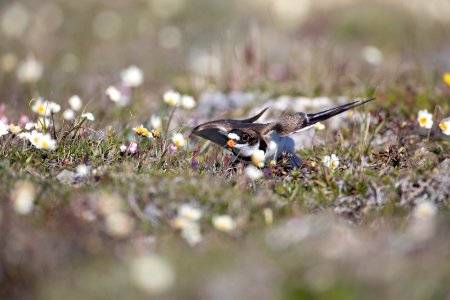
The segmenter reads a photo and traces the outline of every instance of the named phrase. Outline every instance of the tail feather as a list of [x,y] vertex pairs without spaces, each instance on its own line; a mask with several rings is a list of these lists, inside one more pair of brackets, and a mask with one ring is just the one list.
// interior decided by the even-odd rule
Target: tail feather
[[306,117],[307,121],[305,125],[309,127],[310,126],[314,125],[314,124],[328,119],[334,116],[346,111],[362,105],[374,100],[376,98],[370,98],[372,99],[362,100],[358,100],[351,103],[346,104],[314,114],[306,114],[307,118]]

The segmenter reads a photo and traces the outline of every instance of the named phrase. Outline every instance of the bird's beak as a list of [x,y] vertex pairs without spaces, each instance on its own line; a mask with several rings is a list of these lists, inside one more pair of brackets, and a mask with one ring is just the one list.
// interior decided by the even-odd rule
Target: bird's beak
[[236,144],[234,140],[231,139],[226,142],[228,143],[226,143],[229,148],[233,148]]

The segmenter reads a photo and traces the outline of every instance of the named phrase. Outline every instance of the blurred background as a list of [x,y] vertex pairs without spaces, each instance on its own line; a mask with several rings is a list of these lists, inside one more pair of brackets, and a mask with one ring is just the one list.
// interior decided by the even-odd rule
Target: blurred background
[[[268,91],[272,94],[320,95],[337,96],[346,94],[351,97],[374,93],[383,94],[387,88],[400,84],[417,89],[430,89],[441,80],[442,72],[450,69],[450,2],[445,0],[394,0],[359,1],[355,0],[249,0],[231,1],[209,0],[145,0],[135,1],[113,0],[46,1],[42,0],[1,1],[0,47],[1,59],[0,98],[2,102],[12,102],[18,105],[28,102],[32,93],[60,101],[74,92],[101,104],[105,88],[118,80],[120,71],[132,63],[144,71],[143,100],[149,108],[160,102],[160,94],[169,87],[191,92],[197,97],[204,90],[211,87],[221,90],[249,90]],[[39,65],[38,79],[34,90],[21,83],[20,66],[28,58],[34,58]]]
[[[0,203],[0,281],[0,299],[146,299],[150,297],[175,299],[448,299],[449,265],[448,212],[425,224],[395,206],[399,200],[397,180],[406,178],[411,186],[418,184],[395,169],[389,177],[382,175],[378,186],[365,187],[376,199],[386,197],[387,204],[375,212],[368,211],[361,226],[350,225],[333,211],[334,196],[320,177],[311,179],[312,190],[324,199],[322,204],[312,199],[293,200],[292,184],[303,179],[273,181],[260,188],[238,179],[225,180],[211,171],[199,172],[190,165],[191,156],[171,157],[178,167],[155,163],[149,155],[143,166],[135,156],[112,161],[108,155],[93,148],[71,162],[91,164],[108,174],[91,184],[72,186],[48,177],[51,172],[74,168],[58,159],[40,165],[41,155],[33,156],[40,166],[21,167],[12,176],[7,158],[0,162],[0,175],[5,186],[13,186],[21,175],[37,183],[32,194],[39,194],[35,213],[29,216],[15,216],[4,200]],[[418,109],[433,110],[438,103],[448,117],[450,88],[442,79],[443,72],[450,72],[450,0],[204,0],[34,0],[0,1],[0,118],[4,113],[15,124],[21,114],[29,114],[29,99],[40,96],[63,105],[71,95],[78,94],[96,116],[92,127],[100,129],[116,124],[134,141],[137,136],[130,129],[155,114],[167,119],[170,108],[162,102],[162,94],[170,88],[194,96],[198,102],[195,110],[177,110],[175,125],[226,114],[241,117],[261,102],[287,95],[288,107],[293,96],[320,97],[333,101],[344,95],[349,98],[376,96],[381,117],[393,121],[386,128],[418,136],[407,145],[430,138],[430,132],[419,132],[416,117]],[[92,210],[100,198],[114,198],[115,193],[120,196],[119,202],[131,207],[134,201],[146,209],[144,217],[131,214],[139,225],[131,237],[109,236]],[[204,209],[203,227],[204,241],[197,247],[190,247],[169,224],[181,202],[195,203]],[[132,90],[133,100],[127,108],[115,107],[105,94],[107,87],[120,83],[120,71],[134,64],[144,72],[144,83]],[[225,212],[235,215],[240,229],[229,235],[212,231],[209,214]],[[438,187],[444,187],[448,181],[448,161],[438,169],[438,158],[423,177],[438,178]],[[444,136],[439,130],[433,151],[445,157]],[[355,211],[370,201],[355,191],[358,202]],[[11,191],[0,187],[0,199],[8,199]],[[397,134],[391,140],[378,142],[383,147],[397,143]],[[216,148],[206,154],[210,162],[219,156]],[[340,147],[341,140],[327,140],[327,147]],[[262,216],[260,209],[271,206],[270,217]],[[304,215],[303,209],[314,213],[324,207],[325,213]],[[418,175],[414,166],[407,170],[414,176]],[[399,125],[406,118],[411,126]],[[102,159],[89,163],[90,156]],[[237,112],[239,104],[248,106]],[[424,180],[421,185],[434,187]]]

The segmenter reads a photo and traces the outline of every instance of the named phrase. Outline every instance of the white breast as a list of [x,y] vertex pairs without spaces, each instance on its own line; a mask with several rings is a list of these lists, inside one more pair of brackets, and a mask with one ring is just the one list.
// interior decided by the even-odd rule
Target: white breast
[[280,156],[281,156],[283,152],[294,153],[295,151],[295,144],[292,138],[288,137],[289,136],[281,137],[280,137],[276,131],[271,131],[269,134],[269,140],[265,157],[266,162],[268,162],[275,159],[275,160]]

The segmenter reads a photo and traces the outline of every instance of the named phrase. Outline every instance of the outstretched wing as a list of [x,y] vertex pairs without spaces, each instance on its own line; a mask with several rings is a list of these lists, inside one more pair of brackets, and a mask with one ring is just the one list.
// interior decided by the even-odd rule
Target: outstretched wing
[[280,136],[284,136],[307,129],[312,126],[318,122],[326,120],[341,113],[353,108],[360,106],[369,102],[375,99],[375,98],[364,100],[359,100],[314,114],[309,114],[301,112],[296,113],[287,115],[281,117],[279,121],[267,125],[265,132],[269,132],[273,130],[277,131]]
[[225,148],[228,139],[227,135],[231,130],[240,128],[261,127],[265,125],[261,124],[254,124],[264,113],[268,108],[265,108],[260,112],[256,115],[247,119],[241,120],[225,119],[221,120],[217,120],[204,123],[197,126],[192,130],[191,135],[196,135],[211,141]]

